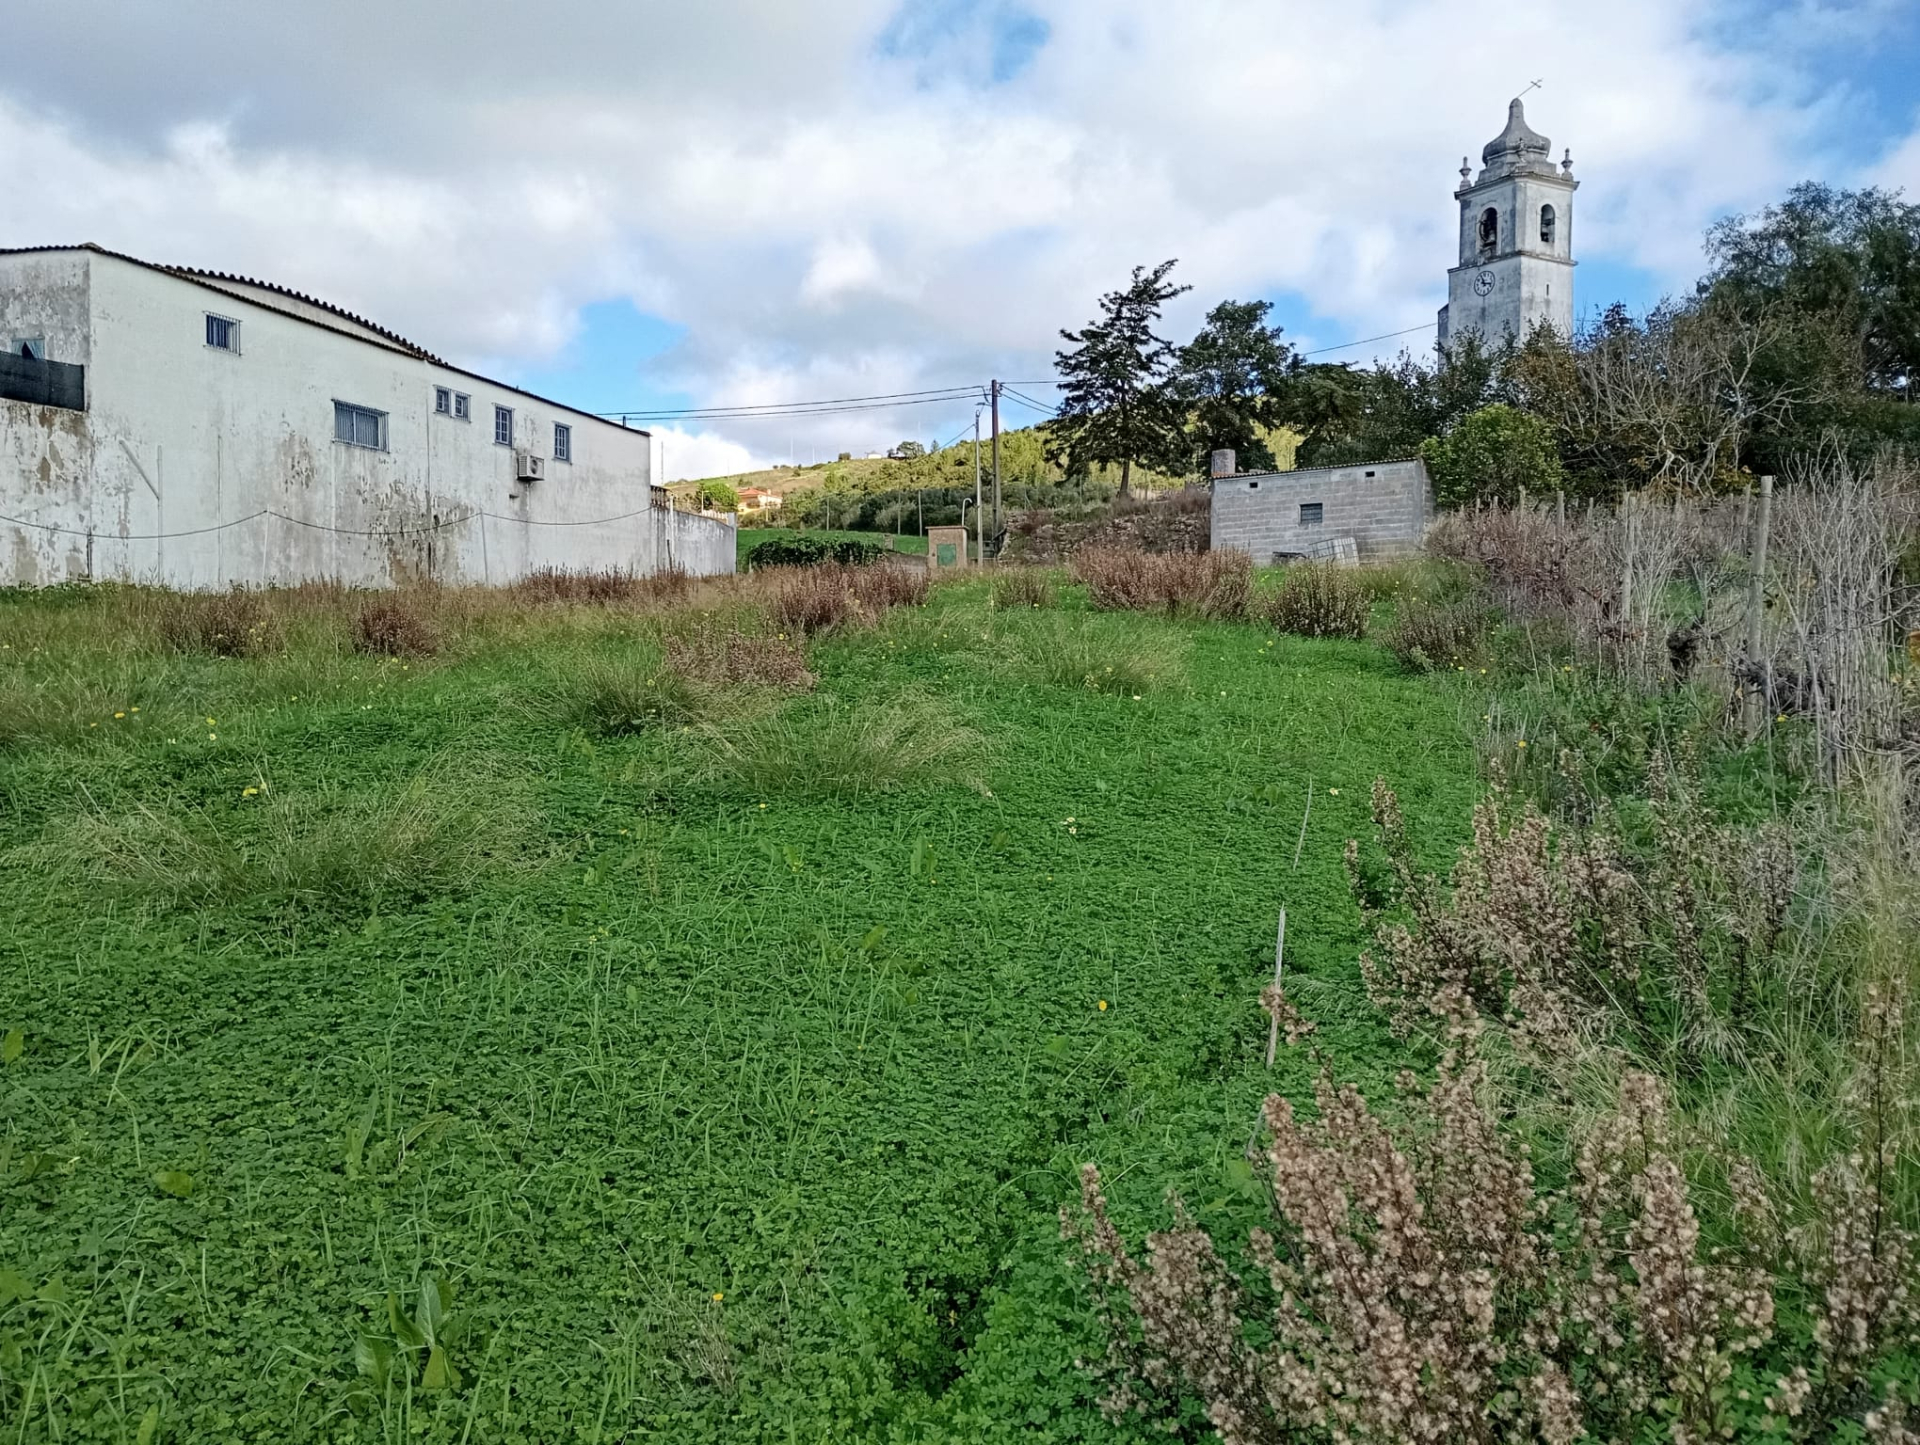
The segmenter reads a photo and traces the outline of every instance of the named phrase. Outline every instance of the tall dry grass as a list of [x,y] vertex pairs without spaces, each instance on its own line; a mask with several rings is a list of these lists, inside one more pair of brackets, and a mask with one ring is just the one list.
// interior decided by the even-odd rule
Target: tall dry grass
[[1072,577],[1088,586],[1093,605],[1100,609],[1157,612],[1170,616],[1193,616],[1225,620],[1245,617],[1252,594],[1252,562],[1246,553],[1238,551],[1152,553],[1114,546],[1087,546],[1074,553],[1071,562]]

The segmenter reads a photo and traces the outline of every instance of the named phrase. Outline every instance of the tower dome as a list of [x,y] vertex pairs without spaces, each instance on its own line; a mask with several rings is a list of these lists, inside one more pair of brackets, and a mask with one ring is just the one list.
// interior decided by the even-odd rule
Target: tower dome
[[1482,179],[1525,172],[1552,172],[1549,138],[1532,129],[1526,121],[1523,102],[1517,97],[1510,102],[1508,119],[1504,130],[1482,149],[1483,167]]

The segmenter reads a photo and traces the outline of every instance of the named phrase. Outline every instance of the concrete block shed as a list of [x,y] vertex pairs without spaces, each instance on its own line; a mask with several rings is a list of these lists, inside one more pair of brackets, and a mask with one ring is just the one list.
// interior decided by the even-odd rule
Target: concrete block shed
[[0,252],[0,586],[35,586],[82,578],[136,580],[195,590],[328,579],[378,587],[421,578],[453,583],[510,583],[540,568],[651,573],[671,566],[699,576],[734,571],[734,520],[675,511],[652,479],[650,435],[454,366],[402,337],[339,308],[267,282],[145,262],[86,244]]
[[1216,550],[1232,548],[1248,552],[1258,565],[1329,553],[1337,539],[1352,538],[1362,559],[1417,551],[1431,515],[1431,488],[1423,461],[1414,458],[1294,471],[1215,476],[1212,483],[1210,546]]

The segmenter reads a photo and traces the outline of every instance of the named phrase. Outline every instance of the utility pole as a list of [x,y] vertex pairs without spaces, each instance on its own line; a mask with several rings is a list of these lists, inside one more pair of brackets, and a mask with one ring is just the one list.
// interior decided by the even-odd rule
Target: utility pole
[[[980,409],[976,407],[974,423],[974,462],[976,485],[976,508],[977,560],[984,563],[984,533],[983,512],[981,504],[982,478],[980,448]],[[995,439],[997,452],[997,433]]]
[[[996,378],[991,381],[992,437],[993,523],[997,539],[1002,533],[1001,496],[1000,422],[999,403],[1001,385]],[[985,560],[984,547],[980,559]]]

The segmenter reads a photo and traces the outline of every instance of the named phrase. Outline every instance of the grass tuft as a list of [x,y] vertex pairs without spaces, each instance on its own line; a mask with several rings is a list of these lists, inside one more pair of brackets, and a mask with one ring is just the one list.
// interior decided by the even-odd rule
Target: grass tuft
[[420,900],[462,890],[484,872],[512,868],[526,808],[507,775],[481,760],[469,759],[459,766],[429,767],[387,788],[352,788],[328,781],[282,794],[263,782],[226,805],[206,803],[171,810],[143,803],[116,817],[92,812],[78,816],[52,848],[59,864],[105,884],[123,886],[136,897],[166,905],[297,903],[358,907],[384,900]]
[[1026,671],[1038,680],[1051,685],[1119,696],[1141,695],[1180,684],[1185,678],[1184,648],[1179,640],[1136,624],[1080,613],[1035,620],[1044,623],[1022,631],[1019,645]]
[[160,632],[167,645],[177,652],[208,654],[221,657],[256,657],[279,651],[285,642],[284,629],[260,592],[240,586],[226,592],[211,594],[173,594],[164,596],[157,615]]
[[993,580],[991,594],[994,606],[1003,610],[1031,610],[1049,608],[1055,605],[1056,597],[1052,574],[1047,570],[1035,567],[1015,567],[997,571]]
[[754,721],[728,735],[710,728],[705,735],[710,774],[752,793],[852,797],[893,792],[911,786],[958,785],[983,788],[984,742],[980,734],[957,720],[947,706],[923,693],[909,691],[883,701],[847,703],[829,696]]

